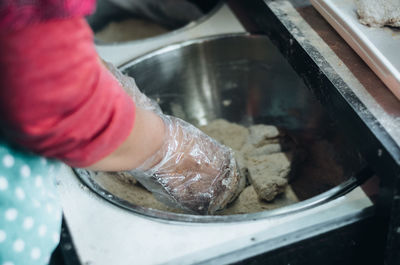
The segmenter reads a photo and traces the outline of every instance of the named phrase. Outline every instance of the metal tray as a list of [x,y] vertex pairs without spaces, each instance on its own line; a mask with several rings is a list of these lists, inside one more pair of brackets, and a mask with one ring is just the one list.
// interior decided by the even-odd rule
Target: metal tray
[[400,46],[400,30],[393,29],[388,27],[378,28],[372,28],[361,24],[358,20],[358,16],[356,12],[356,7],[355,0],[311,0],[312,4],[321,14],[335,29],[368,65],[393,93],[396,97],[400,99],[400,54],[398,50]]

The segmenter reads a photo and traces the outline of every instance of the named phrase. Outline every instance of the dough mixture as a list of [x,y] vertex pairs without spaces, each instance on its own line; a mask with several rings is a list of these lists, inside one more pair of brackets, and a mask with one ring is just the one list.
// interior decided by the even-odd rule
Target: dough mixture
[[148,38],[163,34],[168,32],[169,30],[153,22],[147,20],[141,19],[135,19],[131,18],[126,20],[112,22],[107,25],[102,29],[100,31],[96,32],[95,37],[99,40],[106,43],[120,42],[129,41]]
[[400,0],[356,0],[357,8],[357,14],[358,12],[360,22],[363,24],[374,27],[381,27],[385,26],[400,27]]
[[[274,126],[264,125],[255,125],[248,128],[234,123],[227,122],[226,120],[219,119],[199,128],[215,139],[233,149],[238,163],[241,175],[247,178],[247,186],[240,194],[237,199],[217,214],[223,215],[240,214],[256,212],[277,208],[294,203],[299,201],[297,197],[288,183],[295,170],[293,160],[301,160],[301,156],[297,155],[295,151],[295,146],[294,141]],[[179,210],[170,208],[157,201],[150,192],[146,190],[138,183],[129,176],[122,173],[99,173],[96,177],[96,182],[111,193],[135,205],[166,211],[177,212],[182,212]]]
[[[275,126],[259,124],[260,125],[253,125],[248,128],[220,119],[218,119],[205,126],[199,128],[205,132],[205,133],[224,144],[230,147],[234,150],[241,175],[246,176],[257,196],[259,201],[272,202],[279,195],[285,192],[288,186],[289,176],[293,174],[292,160],[294,159],[294,142],[291,140]],[[245,194],[250,194],[250,190]]]

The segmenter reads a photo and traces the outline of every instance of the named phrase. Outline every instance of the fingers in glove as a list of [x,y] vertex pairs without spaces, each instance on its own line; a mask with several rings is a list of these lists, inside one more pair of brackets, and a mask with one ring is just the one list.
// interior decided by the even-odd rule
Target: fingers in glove
[[[132,171],[132,175],[136,173],[140,182],[151,191],[168,202],[175,204],[170,206],[181,208],[189,212],[204,214],[214,213],[218,209],[225,207],[236,193],[240,180],[235,160],[234,160],[232,150],[220,144],[193,126],[177,118],[166,116],[162,116],[167,128],[166,140],[164,144],[157,154],[150,158],[140,167],[136,171]],[[142,170],[155,162],[153,160],[158,158],[162,157],[159,163],[147,170]]]

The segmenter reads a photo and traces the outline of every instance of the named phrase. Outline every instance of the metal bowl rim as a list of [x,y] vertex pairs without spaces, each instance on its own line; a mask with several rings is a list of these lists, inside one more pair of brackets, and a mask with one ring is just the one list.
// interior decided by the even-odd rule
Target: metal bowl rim
[[[227,215],[203,215],[185,214],[169,212],[144,207],[132,204],[120,198],[104,189],[93,180],[81,175],[78,171],[81,169],[74,169],[74,172],[78,178],[84,185],[88,187],[97,195],[111,203],[132,213],[147,217],[158,221],[172,223],[223,223],[244,222],[261,220],[263,219],[280,217],[295,213],[316,207],[345,195],[360,185],[363,180],[355,176],[351,177],[347,180],[337,186],[332,188],[325,192],[306,200],[272,210],[268,210],[254,213]],[[362,179],[366,178],[364,175]]]

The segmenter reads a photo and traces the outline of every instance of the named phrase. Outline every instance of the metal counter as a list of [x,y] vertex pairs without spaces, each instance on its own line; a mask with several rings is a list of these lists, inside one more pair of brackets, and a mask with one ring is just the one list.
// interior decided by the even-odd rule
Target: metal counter
[[[386,245],[385,260],[388,264],[398,264],[400,260],[399,252],[400,238],[400,220],[399,216],[400,208],[400,184],[399,180],[400,172],[400,102],[371,70],[311,5],[310,1],[302,0],[264,0],[250,2],[230,1],[236,12],[249,31],[267,34],[292,66],[329,112],[332,118],[340,123],[346,133],[364,156],[368,163],[377,173],[380,177],[379,197],[377,203],[377,212],[378,220],[375,228],[380,230],[381,235],[376,242],[377,247],[376,251],[380,252]],[[253,14],[248,17],[244,14]]]

